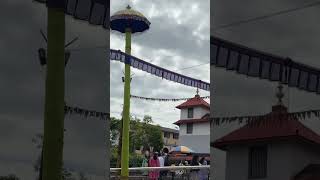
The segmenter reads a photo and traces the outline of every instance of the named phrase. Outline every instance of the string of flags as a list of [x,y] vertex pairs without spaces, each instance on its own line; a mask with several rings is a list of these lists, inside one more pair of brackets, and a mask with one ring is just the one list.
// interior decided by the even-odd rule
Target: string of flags
[[279,119],[290,119],[288,120],[295,119],[304,120],[307,118],[311,118],[312,116],[317,118],[320,119],[320,110],[309,110],[305,111],[296,112],[288,113],[270,113],[265,115],[245,116],[238,116],[226,117],[222,117],[210,118],[210,122],[215,124],[216,125],[224,124],[228,123],[237,122],[240,124],[244,122],[247,124],[253,124],[257,123],[258,124],[264,122],[266,122],[262,120]]
[[73,107],[65,105],[64,111],[65,109],[65,115],[68,115],[77,114],[86,118],[88,117],[92,117],[99,118],[102,120],[109,120],[110,118],[110,113],[96,111],[92,110],[88,110],[83,108],[77,107]]
[[[180,101],[185,101],[190,99],[192,98],[152,98],[139,96],[131,95],[131,98],[140,99],[150,101],[173,101],[171,102]],[[211,97],[209,96],[200,97],[203,99],[207,99]]]
[[128,64],[134,68],[139,69],[146,72],[159,77],[163,79],[167,79],[167,80],[182,84],[187,86],[194,87],[205,90],[206,91],[210,91],[210,84],[201,80],[190,77],[171,71],[155,65],[145,61],[138,58],[125,53],[118,50],[110,49],[110,60],[118,61],[124,63]]
[[269,54],[221,39],[217,37],[210,37],[210,64],[219,67],[245,75],[251,77],[256,77],[262,79],[266,79],[272,81],[277,81],[286,84],[290,87],[295,87],[308,92],[314,92],[320,95],[320,69],[313,67],[297,62],[293,61],[292,59]]

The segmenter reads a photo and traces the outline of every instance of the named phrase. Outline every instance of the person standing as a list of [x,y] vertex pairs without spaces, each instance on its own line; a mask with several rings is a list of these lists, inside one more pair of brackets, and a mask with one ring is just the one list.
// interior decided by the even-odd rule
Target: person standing
[[160,167],[164,167],[164,154],[160,154],[162,155],[158,157],[160,165]]
[[[161,156],[158,157],[159,161],[160,167],[164,167],[164,155],[162,152]],[[162,170],[160,170],[160,180],[163,179],[164,175],[164,171]]]
[[[158,154],[156,152],[155,154],[154,152],[153,157],[150,158],[149,163],[149,167],[160,167],[160,163],[158,158]],[[149,180],[158,180],[159,176],[159,170],[151,170],[149,173]]]
[[[144,157],[142,161],[142,167],[148,167],[149,162],[148,164],[148,162],[150,158],[150,156],[149,151],[146,151]],[[149,175],[148,174],[148,171],[143,171],[142,175],[145,176]]]
[[[162,157],[164,161],[164,167],[166,167],[170,166],[169,162],[169,158],[168,153],[165,148],[163,151],[163,156]],[[169,171],[167,170],[163,170],[162,173],[162,177],[166,177]]]
[[202,157],[199,162],[200,162],[201,165],[207,165],[207,160],[206,162],[205,157]]
[[[207,180],[208,178],[208,170],[206,169],[201,169],[199,172],[199,176],[200,180]],[[205,157],[202,157],[200,161],[200,164],[203,165],[207,165],[207,160],[206,162]]]
[[189,164],[187,160],[184,162],[185,167],[186,166],[189,166]]
[[[200,180],[199,177],[199,169],[191,169],[190,172],[190,180]],[[198,155],[194,155],[193,157],[190,165],[193,166],[200,166],[199,157]]]

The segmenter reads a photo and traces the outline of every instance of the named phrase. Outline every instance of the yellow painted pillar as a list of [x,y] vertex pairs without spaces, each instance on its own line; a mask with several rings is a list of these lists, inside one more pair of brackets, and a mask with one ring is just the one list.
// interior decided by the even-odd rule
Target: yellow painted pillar
[[[129,139],[130,119],[130,83],[131,79],[130,74],[130,65],[128,61],[126,60],[125,66],[124,91],[124,101],[123,112],[122,137],[122,141],[121,162],[121,179],[128,179],[129,175]],[[126,54],[131,54],[131,29],[127,27],[126,32],[126,39],[125,50]]]

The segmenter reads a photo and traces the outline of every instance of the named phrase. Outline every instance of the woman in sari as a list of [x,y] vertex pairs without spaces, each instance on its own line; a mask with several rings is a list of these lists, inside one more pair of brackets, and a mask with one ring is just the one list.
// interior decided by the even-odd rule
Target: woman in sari
[[[160,164],[157,153],[154,153],[152,158],[150,158],[149,163],[149,167],[160,167]],[[149,179],[152,180],[158,180],[159,176],[159,170],[153,170],[149,172]]]

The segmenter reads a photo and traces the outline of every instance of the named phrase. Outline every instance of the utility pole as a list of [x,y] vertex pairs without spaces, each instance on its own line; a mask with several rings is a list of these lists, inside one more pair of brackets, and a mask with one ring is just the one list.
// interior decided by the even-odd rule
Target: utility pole
[[64,103],[65,63],[65,19],[64,10],[65,2],[62,0],[48,0],[47,4],[48,18],[48,24],[47,28],[48,38],[48,55],[45,98],[44,132],[43,159],[42,179],[47,180],[60,180],[62,176],[61,175],[63,156],[64,108]]

